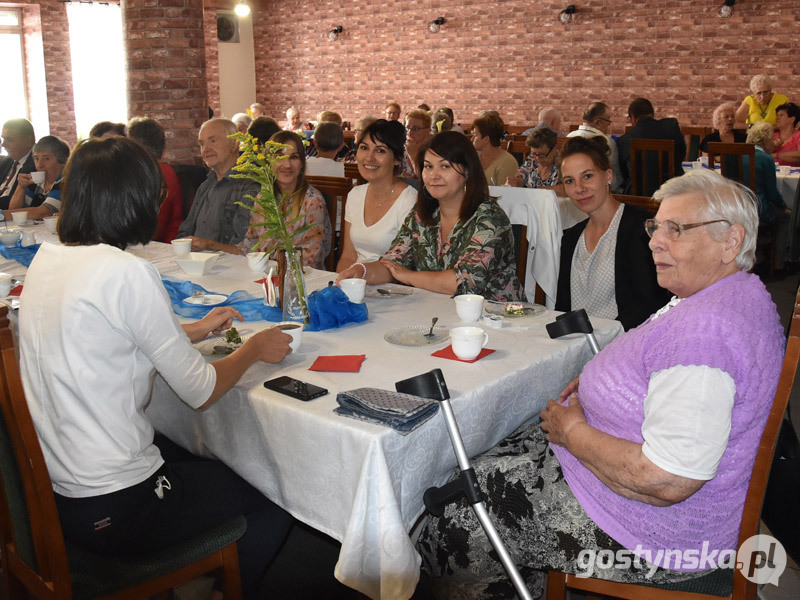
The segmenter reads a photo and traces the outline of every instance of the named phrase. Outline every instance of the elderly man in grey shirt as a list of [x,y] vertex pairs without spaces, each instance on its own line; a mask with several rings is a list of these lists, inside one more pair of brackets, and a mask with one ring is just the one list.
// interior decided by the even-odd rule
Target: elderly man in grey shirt
[[228,119],[216,118],[205,122],[201,127],[198,137],[202,159],[211,170],[205,182],[198,189],[191,210],[179,230],[178,237],[191,237],[193,250],[211,250],[240,254],[236,246],[244,237],[250,224],[250,210],[238,205],[239,201],[247,202],[245,195],[255,196],[259,190],[258,184],[247,179],[229,177],[238,157],[238,142],[227,137],[238,131],[234,123]]

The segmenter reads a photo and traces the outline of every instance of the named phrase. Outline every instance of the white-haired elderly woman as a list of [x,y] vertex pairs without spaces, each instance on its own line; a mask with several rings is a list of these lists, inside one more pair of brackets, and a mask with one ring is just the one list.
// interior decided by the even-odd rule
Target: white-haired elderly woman
[[750,88],[751,94],[744,98],[743,102],[736,111],[736,123],[744,123],[749,126],[761,121],[766,121],[772,125],[776,124],[776,108],[788,102],[787,96],[772,92],[772,81],[766,74],[757,74],[750,81]]
[[702,139],[700,145],[701,155],[708,156],[708,142],[714,142],[737,143],[744,143],[746,139],[746,133],[734,129],[736,106],[734,102],[726,102],[717,106],[713,112],[712,117],[712,124],[714,131]]
[[[666,182],[653,196],[661,203],[655,218],[645,222],[660,285],[670,290],[675,297],[640,326],[621,335],[588,362],[580,377],[567,386],[557,401],[550,400],[538,423],[520,430],[473,463],[496,525],[531,587],[548,568],[576,574],[583,566],[575,558],[607,551],[642,557],[626,568],[592,564],[595,576],[621,581],[661,583],[696,577],[715,565],[689,559],[705,553],[735,562],[740,519],[753,462],[778,380],[785,339],[773,301],[759,278],[747,272],[754,260],[758,220],[755,198],[749,190],[712,172],[696,170]],[[428,518],[417,544],[440,598],[514,597],[511,585],[468,506],[451,504],[441,519]],[[665,549],[682,551],[668,556]]]
[[246,133],[249,127],[253,120],[251,116],[246,113],[236,113],[231,119],[236,125],[239,132],[242,133]]
[[[788,234],[789,218],[791,211],[787,206],[778,189],[774,160],[772,154],[775,146],[773,126],[765,122],[756,124],[748,130],[746,142],[755,145],[755,153],[756,189],[759,202],[759,224],[762,228],[769,227],[772,231],[776,248],[785,248]],[[783,267],[783,252],[774,252],[773,269],[780,271]]]

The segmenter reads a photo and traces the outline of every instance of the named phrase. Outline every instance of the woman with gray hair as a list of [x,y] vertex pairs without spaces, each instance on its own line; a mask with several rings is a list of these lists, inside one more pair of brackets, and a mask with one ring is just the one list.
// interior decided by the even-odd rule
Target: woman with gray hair
[[744,143],[747,135],[740,131],[734,129],[736,106],[734,102],[726,102],[717,106],[714,111],[712,117],[712,124],[714,131],[702,139],[700,145],[700,150],[703,156],[708,156],[708,142]]
[[772,88],[772,81],[766,74],[757,74],[750,80],[750,89],[752,93],[745,98],[740,106],[736,111],[736,123],[746,123],[749,127],[760,121],[766,121],[772,125],[776,124],[776,111],[777,107],[789,101],[785,95],[773,93]]
[[9,202],[9,209],[5,212],[6,219],[11,218],[9,214],[17,210],[27,210],[29,219],[39,219],[58,213],[61,207],[61,196],[60,187],[64,168],[70,154],[70,149],[66,142],[55,136],[44,136],[33,146],[32,153],[37,172],[44,172],[45,176],[42,183],[34,183],[32,173],[20,173],[16,189]]
[[[689,558],[714,555],[734,564],[742,509],[755,456],[780,373],[785,339],[772,298],[758,277],[746,272],[753,262],[758,221],[755,200],[749,190],[710,171],[695,170],[665,183],[654,196],[661,202],[657,215],[645,223],[660,283],[676,296],[644,323],[618,337],[587,363],[582,373],[541,414],[541,422],[523,428],[472,463],[480,487],[488,492],[487,506],[530,587],[541,588],[545,570],[550,569],[619,581],[658,584],[698,577],[717,565]],[[427,517],[417,545],[438,597],[513,597],[513,590],[469,506],[451,504],[440,519]],[[601,559],[584,565],[575,557],[602,556],[627,556],[628,564]]]

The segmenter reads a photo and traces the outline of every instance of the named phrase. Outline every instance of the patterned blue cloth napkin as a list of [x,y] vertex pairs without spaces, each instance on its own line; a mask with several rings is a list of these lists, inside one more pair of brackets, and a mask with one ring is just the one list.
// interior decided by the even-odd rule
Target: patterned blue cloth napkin
[[402,435],[406,435],[420,426],[435,415],[439,407],[439,402],[403,393],[375,388],[361,388],[338,393],[336,400],[339,405],[334,412],[340,415],[393,428]]
[[17,261],[25,267],[29,267],[33,259],[41,244],[36,244],[26,247],[20,247],[20,241],[18,241],[15,247],[8,248],[0,244],[0,255],[7,259],[12,259]]

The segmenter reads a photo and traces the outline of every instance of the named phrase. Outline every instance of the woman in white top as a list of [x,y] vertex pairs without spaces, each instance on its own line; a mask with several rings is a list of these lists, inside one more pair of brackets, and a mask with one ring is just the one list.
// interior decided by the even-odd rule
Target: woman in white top
[[62,245],[43,243],[27,273],[19,317],[20,357],[23,385],[53,485],[64,536],[71,544],[99,554],[130,555],[159,549],[195,535],[240,513],[248,519],[248,531],[238,544],[244,594],[254,596],[263,572],[287,534],[291,518],[221,463],[184,454],[176,461],[174,445],[154,437],[154,429],[145,412],[156,371],[185,403],[196,409],[206,409],[227,392],[250,366],[259,361],[278,363],[288,354],[290,337],[276,328],[257,333],[232,354],[209,364],[191,344],[230,326],[241,315],[231,307],[214,308],[199,322],[179,324],[155,266],[124,250],[130,245],[149,242],[157,227],[161,181],[159,165],[142,146],[124,137],[87,141],[76,149],[65,170],[59,237]]
[[366,128],[358,141],[356,158],[360,174],[368,183],[356,187],[349,193],[344,215],[343,248],[336,269],[338,273],[354,264],[376,261],[390,248],[398,230],[415,204],[417,196],[417,191],[399,178],[403,159],[405,142],[405,130],[399,122],[379,119]]

